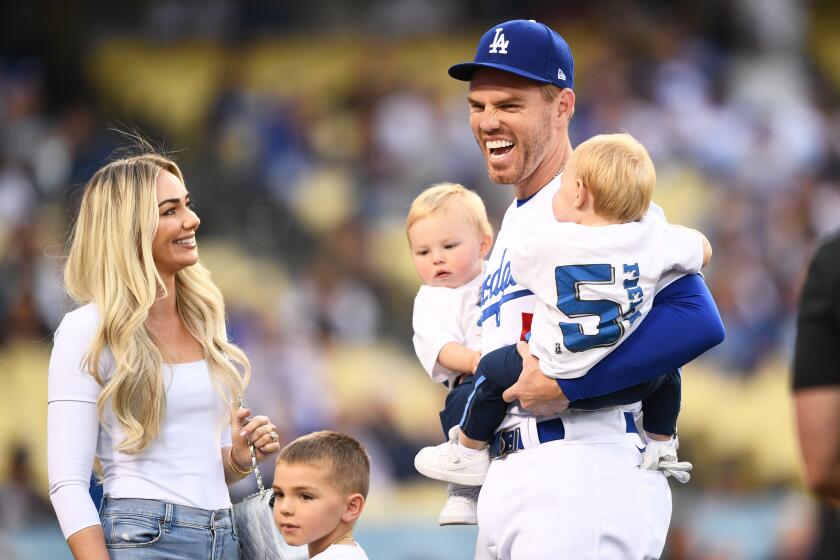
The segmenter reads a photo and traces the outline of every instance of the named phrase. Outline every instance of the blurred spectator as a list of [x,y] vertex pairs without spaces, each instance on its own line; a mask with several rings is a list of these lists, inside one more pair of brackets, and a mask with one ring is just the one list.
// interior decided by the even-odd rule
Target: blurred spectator
[[6,480],[0,487],[0,532],[12,532],[33,525],[38,525],[51,521],[54,517],[49,501],[44,498],[42,492],[38,490],[32,476],[29,453],[23,445],[16,445],[8,455],[8,472]]

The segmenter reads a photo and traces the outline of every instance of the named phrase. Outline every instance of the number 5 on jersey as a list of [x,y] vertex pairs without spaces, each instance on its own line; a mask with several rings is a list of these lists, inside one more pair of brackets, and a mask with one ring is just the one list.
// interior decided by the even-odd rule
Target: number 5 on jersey
[[581,300],[579,286],[586,284],[615,284],[614,268],[610,264],[562,265],[555,268],[555,276],[558,298],[556,307],[571,319],[595,315],[599,318],[597,334],[584,334],[581,323],[559,323],[563,336],[564,345],[570,352],[580,352],[599,347],[608,347],[616,344],[624,333],[624,327],[621,322],[623,312],[619,303],[609,300]]

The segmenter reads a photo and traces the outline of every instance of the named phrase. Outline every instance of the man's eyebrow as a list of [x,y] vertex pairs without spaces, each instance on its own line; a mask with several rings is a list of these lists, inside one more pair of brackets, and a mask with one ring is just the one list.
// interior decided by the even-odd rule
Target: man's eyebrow
[[[514,103],[521,102],[523,98],[519,95],[513,94],[509,94],[504,97],[499,99],[491,104],[496,106],[509,103]],[[471,95],[468,95],[467,99],[469,104],[480,105],[485,105],[486,103],[481,102],[476,99]]]

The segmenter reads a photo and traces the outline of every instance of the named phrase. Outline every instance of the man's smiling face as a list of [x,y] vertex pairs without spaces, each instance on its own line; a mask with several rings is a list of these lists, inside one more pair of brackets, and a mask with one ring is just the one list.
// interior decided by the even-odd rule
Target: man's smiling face
[[471,81],[468,99],[470,107],[470,126],[485,158],[489,177],[494,183],[518,185],[527,182],[555,147],[557,139],[552,120],[554,112],[554,104],[543,96],[541,84],[510,73],[492,69],[480,68],[475,73]]

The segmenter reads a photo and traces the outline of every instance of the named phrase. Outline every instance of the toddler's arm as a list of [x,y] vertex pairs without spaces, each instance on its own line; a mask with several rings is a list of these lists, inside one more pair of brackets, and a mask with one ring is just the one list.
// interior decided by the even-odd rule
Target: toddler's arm
[[703,257],[702,266],[706,266],[709,262],[711,258],[712,254],[712,249],[711,245],[709,241],[703,233],[698,230],[675,224],[670,224],[674,227],[693,232],[700,236],[703,247]]
[[423,367],[435,382],[449,382],[451,387],[459,375],[473,373],[480,357],[477,352],[469,349],[470,335],[465,329],[468,318],[465,314],[465,305],[473,301],[465,291],[445,288],[432,288],[423,286],[419,291],[415,299],[412,323],[414,331],[413,342],[416,353]]
[[469,349],[457,342],[448,342],[441,349],[437,359],[438,363],[449,370],[463,374],[472,375],[475,371],[481,357],[480,353]]

